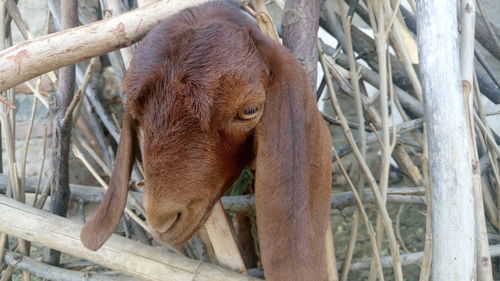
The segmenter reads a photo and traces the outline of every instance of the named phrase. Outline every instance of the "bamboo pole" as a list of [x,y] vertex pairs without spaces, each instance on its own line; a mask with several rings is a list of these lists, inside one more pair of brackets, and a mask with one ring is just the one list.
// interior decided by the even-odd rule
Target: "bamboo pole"
[[450,0],[445,1],[419,0],[417,12],[420,72],[424,93],[424,104],[429,155],[430,184],[432,191],[432,238],[433,242],[432,257],[432,280],[476,280],[476,233],[475,229],[476,221],[474,213],[472,169],[468,139],[467,122],[461,88],[461,78],[458,47],[458,30],[456,1]]
[[245,275],[199,261],[194,260],[137,242],[114,234],[101,249],[95,252],[87,249],[81,244],[79,237],[81,225],[66,219],[28,206],[0,195],[0,213],[5,215],[0,216],[0,231],[41,245],[67,253],[144,280],[163,280],[182,281],[186,280],[225,281],[235,280],[242,281],[256,281],[260,279]]
[[107,53],[118,48],[127,46],[137,41],[160,21],[168,18],[177,12],[185,8],[206,2],[208,0],[187,0],[183,1],[176,0],[172,1],[160,1],[124,14],[86,25],[55,33],[35,39],[26,41],[0,52],[0,92],[18,84],[55,69]]

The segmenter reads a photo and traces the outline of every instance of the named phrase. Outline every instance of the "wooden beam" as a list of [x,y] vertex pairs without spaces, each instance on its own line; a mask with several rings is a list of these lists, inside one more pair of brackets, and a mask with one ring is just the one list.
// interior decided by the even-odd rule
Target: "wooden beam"
[[194,260],[168,252],[163,249],[155,248],[114,234],[100,250],[94,252],[87,249],[80,243],[79,236],[82,225],[69,220],[28,206],[0,195],[0,232],[15,236],[81,258],[144,280],[156,280],[189,281],[195,280],[216,281],[255,281],[259,279],[199,261]]
[[25,41],[0,52],[0,91],[4,91],[16,85],[40,75],[67,65],[105,54],[116,49],[130,45],[139,40],[153,27],[163,20],[168,18],[177,12],[185,8],[207,2],[208,0],[173,0],[169,1],[160,1],[133,11],[86,25],[66,30],[31,40]]

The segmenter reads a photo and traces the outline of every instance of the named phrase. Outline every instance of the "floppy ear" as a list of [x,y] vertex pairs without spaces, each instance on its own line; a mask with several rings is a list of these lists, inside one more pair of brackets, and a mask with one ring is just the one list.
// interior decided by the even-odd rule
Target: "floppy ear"
[[255,189],[257,222],[261,255],[266,279],[273,280],[310,280],[318,281],[327,279],[327,264],[325,248],[325,238],[328,228],[330,216],[331,156],[331,143],[329,132],[316,107],[314,95],[305,72],[292,54],[284,47],[274,42],[253,28],[250,33],[262,58],[270,69],[270,76],[266,88],[266,98],[263,116],[256,128],[256,140],[257,144]]
[[135,157],[135,153],[137,146],[136,125],[126,108],[123,122],[120,140],[117,153],[116,162],[111,177],[109,187],[105,194],[104,198],[91,219],[87,221],[82,230],[80,235],[80,239],[84,246],[92,250],[97,250],[103,245],[113,232],[120,219],[125,207],[127,199],[128,184]]

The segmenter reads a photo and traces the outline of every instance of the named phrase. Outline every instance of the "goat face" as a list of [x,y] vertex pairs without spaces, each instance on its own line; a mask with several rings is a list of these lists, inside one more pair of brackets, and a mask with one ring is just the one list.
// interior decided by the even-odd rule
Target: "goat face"
[[[187,66],[187,61],[180,61],[178,67],[167,66],[156,72],[158,76],[150,87],[157,89],[146,94],[141,99],[129,100],[128,107],[139,124],[145,176],[145,186],[144,199],[148,222],[157,239],[168,244],[179,245],[191,237],[208,215],[211,207],[230,186],[253,157],[253,132],[264,111],[265,94],[263,80],[265,69],[261,61],[255,59],[256,54],[238,55],[248,51],[237,44],[227,43],[224,48],[210,48],[210,52],[204,53],[209,69],[202,66],[198,68]],[[236,43],[245,42],[245,38],[235,38],[232,34],[232,40],[237,39]],[[125,83],[136,82],[127,76]],[[133,61],[131,68],[137,65],[137,59]],[[162,77],[177,77],[174,79],[162,79]],[[195,54],[197,50],[192,50],[190,54]]]

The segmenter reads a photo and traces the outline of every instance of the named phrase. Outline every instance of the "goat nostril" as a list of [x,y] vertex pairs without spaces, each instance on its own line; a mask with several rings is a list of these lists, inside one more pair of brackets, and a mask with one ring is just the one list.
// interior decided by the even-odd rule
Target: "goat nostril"
[[162,216],[157,219],[149,221],[151,222],[149,223],[154,230],[160,233],[164,233],[168,231],[178,222],[181,217],[181,212],[177,212],[177,213]]

